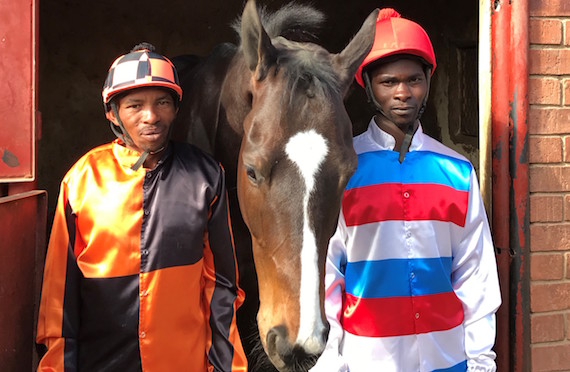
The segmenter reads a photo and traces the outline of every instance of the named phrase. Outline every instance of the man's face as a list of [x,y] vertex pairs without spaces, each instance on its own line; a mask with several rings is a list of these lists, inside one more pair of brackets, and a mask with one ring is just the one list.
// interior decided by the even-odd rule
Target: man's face
[[372,91],[386,118],[404,130],[416,120],[423,101],[427,93],[427,82],[424,67],[421,62],[415,59],[402,58],[396,60],[384,63],[379,65],[370,71],[370,80]]
[[[133,141],[135,145],[127,144],[127,147],[142,153],[146,150],[153,152],[159,150],[165,146],[169,139],[169,134],[171,125],[176,116],[177,110],[171,93],[167,89],[147,87],[149,88],[139,88],[131,91],[120,97],[117,103],[119,116],[126,130]],[[118,124],[113,112],[109,111],[106,117],[116,125]]]

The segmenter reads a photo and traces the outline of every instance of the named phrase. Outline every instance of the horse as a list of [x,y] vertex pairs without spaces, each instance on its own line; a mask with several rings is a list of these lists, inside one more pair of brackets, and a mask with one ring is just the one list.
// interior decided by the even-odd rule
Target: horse
[[324,311],[324,270],[328,242],[335,230],[343,191],[356,166],[357,159],[352,146],[352,125],[343,102],[358,67],[372,46],[377,11],[372,12],[341,53],[330,53],[315,42],[314,31],[321,27],[325,15],[310,6],[291,3],[272,13],[248,0],[241,16],[232,25],[240,37],[240,44],[221,43],[206,57],[180,56],[174,58],[184,95],[174,127],[173,137],[193,143],[216,158],[225,169],[231,219],[239,271],[239,282],[247,297],[237,314],[238,327],[251,370],[305,371],[312,367],[325,347],[329,328]]

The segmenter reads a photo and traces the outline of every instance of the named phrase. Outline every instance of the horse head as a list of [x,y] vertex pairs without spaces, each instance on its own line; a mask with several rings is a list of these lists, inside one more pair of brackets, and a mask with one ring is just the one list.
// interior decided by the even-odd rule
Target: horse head
[[241,19],[241,51],[246,66],[251,72],[245,95],[251,104],[243,123],[243,133],[237,166],[237,192],[242,216],[251,234],[253,253],[258,279],[260,305],[257,320],[262,344],[272,363],[281,371],[308,370],[325,348],[329,326],[324,313],[324,269],[328,242],[335,230],[343,191],[356,166],[357,160],[352,144],[352,125],[343,102],[358,67],[372,46],[377,11],[371,14],[344,50],[334,55],[315,43],[293,41],[267,33],[253,0],[248,0]]

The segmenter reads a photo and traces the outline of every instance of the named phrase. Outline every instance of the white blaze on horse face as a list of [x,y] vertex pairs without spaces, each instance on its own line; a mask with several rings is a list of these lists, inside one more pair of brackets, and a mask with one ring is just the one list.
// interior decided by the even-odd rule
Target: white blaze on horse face
[[291,137],[285,147],[286,154],[292,162],[296,164],[306,185],[303,201],[303,240],[301,254],[300,316],[300,324],[296,342],[300,345],[309,353],[320,354],[324,349],[322,335],[325,329],[320,313],[319,294],[319,275],[317,249],[315,235],[309,224],[308,208],[310,196],[314,189],[316,175],[328,152],[327,142],[325,138],[313,130],[298,133]]

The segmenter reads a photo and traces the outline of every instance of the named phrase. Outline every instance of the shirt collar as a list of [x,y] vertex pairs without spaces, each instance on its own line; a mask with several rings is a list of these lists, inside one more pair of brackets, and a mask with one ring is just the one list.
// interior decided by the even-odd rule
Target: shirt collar
[[[374,120],[374,118],[372,118],[369,124],[368,132],[370,136],[375,143],[379,145],[382,150],[387,150],[394,151],[395,141],[393,136],[380,129]],[[415,151],[421,148],[423,144],[424,140],[423,129],[421,123],[420,123],[412,139],[409,151]]]

